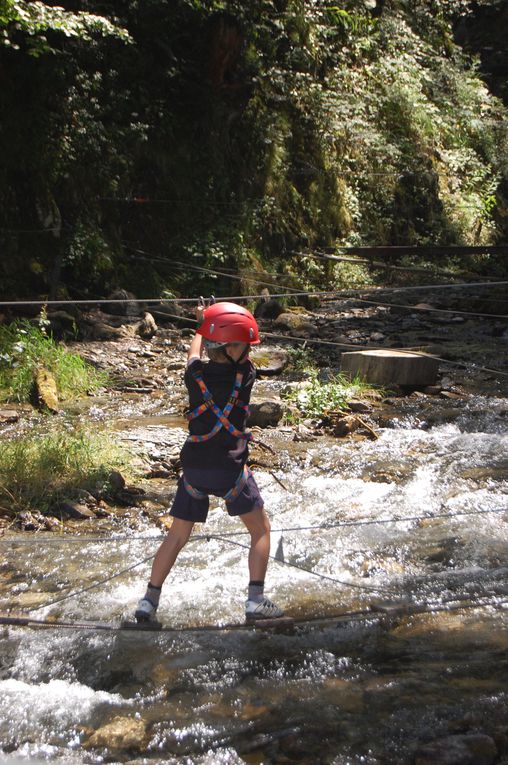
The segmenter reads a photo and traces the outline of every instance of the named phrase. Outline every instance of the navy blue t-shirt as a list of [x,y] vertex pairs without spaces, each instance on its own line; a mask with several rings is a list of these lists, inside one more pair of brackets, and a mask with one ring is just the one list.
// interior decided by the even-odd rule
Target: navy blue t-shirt
[[[196,359],[187,367],[184,378],[189,398],[189,410],[192,411],[203,403],[203,394],[192,373],[201,372],[206,386],[210,392],[214,401],[222,411],[225,407],[233,391],[237,371],[242,372],[243,376],[238,398],[244,404],[249,404],[252,387],[255,379],[255,369],[251,361],[247,360],[236,366],[210,361],[206,362]],[[181,459],[183,470],[194,469],[230,471],[238,475],[248,458],[248,440],[239,438],[229,433],[225,428],[221,428],[211,439],[201,442],[186,441],[181,452]],[[199,416],[189,421],[189,434],[194,435],[204,435],[209,433],[217,423],[217,419],[212,411],[207,410]],[[244,431],[248,414],[241,408],[234,406],[228,418],[237,430]]]

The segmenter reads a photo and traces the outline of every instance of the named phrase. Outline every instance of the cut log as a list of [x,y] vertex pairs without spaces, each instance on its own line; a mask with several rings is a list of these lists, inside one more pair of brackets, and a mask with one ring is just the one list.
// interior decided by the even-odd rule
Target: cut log
[[393,383],[403,386],[423,386],[432,385],[436,382],[439,363],[437,359],[426,355],[394,350],[378,349],[343,353],[341,359],[341,371],[351,376],[358,375],[367,382],[381,385]]
[[40,407],[48,410],[53,413],[59,413],[59,408],[58,393],[56,383],[52,374],[47,370],[43,368],[37,368],[35,376],[35,384],[37,400]]

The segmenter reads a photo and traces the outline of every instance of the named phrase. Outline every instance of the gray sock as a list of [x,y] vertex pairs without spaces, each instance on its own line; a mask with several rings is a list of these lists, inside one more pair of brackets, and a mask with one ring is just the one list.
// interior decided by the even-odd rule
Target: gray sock
[[250,581],[248,589],[248,599],[255,602],[262,602],[264,595],[264,581]]
[[156,587],[149,583],[145,594],[144,599],[149,600],[156,609],[159,605],[159,601],[161,593],[161,587]]

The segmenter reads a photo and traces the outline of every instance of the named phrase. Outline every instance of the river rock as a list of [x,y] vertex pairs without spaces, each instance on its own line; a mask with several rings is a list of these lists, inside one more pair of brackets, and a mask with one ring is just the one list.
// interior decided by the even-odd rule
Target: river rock
[[158,329],[157,325],[152,314],[148,312],[144,312],[142,320],[139,324],[137,328],[137,332],[142,338],[146,339],[150,339],[157,333]]
[[283,413],[283,409],[282,405],[279,401],[267,400],[263,400],[250,403],[250,412],[248,422],[249,427],[257,426],[262,428],[277,425],[282,417]]
[[123,490],[126,484],[126,481],[123,475],[117,470],[112,470],[108,476],[108,483],[113,490]]
[[295,334],[303,336],[315,336],[317,333],[317,327],[304,316],[295,313],[285,312],[278,316],[274,323],[275,326],[281,328],[290,330]]
[[65,499],[58,504],[58,511],[67,517],[79,520],[83,520],[91,518],[96,518],[95,512],[82,502]]
[[117,716],[109,723],[96,730],[90,737],[86,743],[86,747],[104,747],[115,750],[127,750],[134,749],[138,751],[144,749],[146,742],[147,734],[145,722],[141,719],[134,719],[127,717]]
[[55,310],[48,313],[48,318],[51,335],[55,338],[75,338],[77,334],[78,330],[77,316],[73,315],[65,310]]
[[358,418],[352,415],[340,415],[339,417],[333,419],[332,430],[333,435],[340,437],[348,436],[359,428],[361,423],[359,422]]
[[259,375],[274,376],[282,373],[288,362],[288,356],[286,352],[278,350],[274,351],[268,348],[269,349],[260,351],[255,350],[250,353],[250,357]]
[[124,338],[125,334],[121,327],[116,328],[102,321],[96,321],[91,325],[90,332],[91,338],[95,340],[116,340]]
[[493,765],[497,756],[497,748],[492,738],[486,734],[476,733],[455,735],[436,740],[420,747],[415,754],[414,765]]
[[108,296],[108,300],[123,301],[108,304],[107,311],[112,314],[126,316],[136,316],[140,315],[140,304],[136,299],[134,294],[123,289],[117,289]]
[[19,421],[19,413],[14,410],[0,410],[0,423],[13,423]]
[[350,411],[357,413],[368,413],[372,411],[372,406],[366,402],[359,400],[353,399],[348,401],[347,405]]
[[262,290],[262,299],[256,306],[254,310],[254,315],[256,319],[264,319],[271,320],[275,319],[284,312],[284,309],[280,302],[274,298],[270,298],[268,290],[266,288]]

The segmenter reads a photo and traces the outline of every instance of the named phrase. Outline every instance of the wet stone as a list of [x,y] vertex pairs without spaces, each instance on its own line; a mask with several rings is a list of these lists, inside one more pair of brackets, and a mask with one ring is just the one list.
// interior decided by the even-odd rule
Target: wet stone
[[497,756],[497,748],[494,741],[490,736],[483,734],[465,734],[446,737],[422,746],[416,751],[414,761],[415,765],[493,765]]
[[69,518],[79,519],[96,518],[96,513],[86,505],[79,502],[68,500],[64,500],[58,504],[58,510],[64,515]]
[[277,401],[264,400],[264,401],[251,402],[250,407],[250,412],[248,420],[248,426],[251,427],[257,426],[262,427],[276,426],[282,417],[283,412],[283,408],[281,403]]
[[0,423],[13,423],[18,421],[20,416],[18,412],[14,410],[0,410]]
[[92,748],[99,747],[105,747],[109,749],[114,749],[131,750],[129,749],[141,750],[144,748],[146,740],[146,725],[143,720],[117,716],[109,723],[96,730],[90,737],[85,745]]

